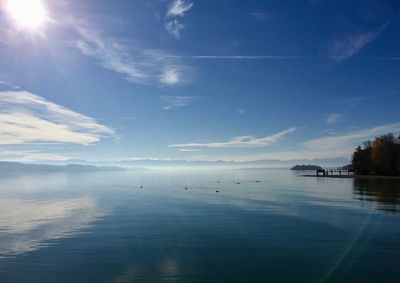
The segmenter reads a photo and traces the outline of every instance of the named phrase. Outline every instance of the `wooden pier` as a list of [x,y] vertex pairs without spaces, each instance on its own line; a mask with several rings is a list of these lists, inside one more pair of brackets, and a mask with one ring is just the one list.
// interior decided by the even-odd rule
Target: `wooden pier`
[[354,173],[352,169],[347,169],[338,168],[334,169],[320,169],[316,170],[316,176],[322,176],[345,175],[350,175]]

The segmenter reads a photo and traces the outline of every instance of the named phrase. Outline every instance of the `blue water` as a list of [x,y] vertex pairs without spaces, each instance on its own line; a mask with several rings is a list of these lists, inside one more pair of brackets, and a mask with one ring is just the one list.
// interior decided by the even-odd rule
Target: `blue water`
[[400,186],[399,180],[360,180],[299,177],[291,170],[160,170],[86,173],[0,174],[0,282],[255,282],[398,282],[400,275]]

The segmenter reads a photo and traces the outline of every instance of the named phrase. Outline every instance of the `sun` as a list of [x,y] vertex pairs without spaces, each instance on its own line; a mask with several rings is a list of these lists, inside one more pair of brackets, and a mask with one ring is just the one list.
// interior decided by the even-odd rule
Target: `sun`
[[6,9],[10,16],[15,22],[19,27],[33,30],[37,30],[43,25],[47,18],[47,12],[45,6],[41,0],[6,0]]

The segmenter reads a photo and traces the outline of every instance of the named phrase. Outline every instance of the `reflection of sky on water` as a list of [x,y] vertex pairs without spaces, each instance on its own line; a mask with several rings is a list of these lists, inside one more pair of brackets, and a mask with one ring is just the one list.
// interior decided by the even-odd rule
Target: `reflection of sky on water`
[[141,262],[132,263],[125,267],[120,274],[115,277],[111,282],[114,283],[126,283],[131,282],[142,281],[145,275],[147,282],[172,281],[179,281],[182,272],[182,267],[178,259],[170,256],[166,256],[165,258],[160,258],[152,267],[152,272],[149,272],[149,267],[145,263]]
[[76,233],[97,219],[103,216],[98,208],[96,202],[92,199],[88,197],[80,197],[71,199],[57,200],[33,201],[11,198],[0,198],[0,257],[8,256],[12,256],[39,249],[48,245],[49,241],[67,237]]
[[[359,268],[371,258],[379,257],[381,262],[392,258],[396,251],[386,247],[395,247],[394,235],[398,235],[397,215],[389,215],[368,204],[376,204],[375,196],[373,201],[360,201],[352,179],[309,178],[299,177],[285,170],[221,171],[210,172],[169,171],[66,174],[24,175],[4,178],[0,189],[0,255],[8,257],[0,259],[0,279],[11,278],[16,282],[52,282],[51,274],[47,275],[47,268],[56,271],[58,282],[124,282],[195,281],[199,278],[207,278],[218,283],[219,275],[233,283],[242,273],[249,278],[256,274],[254,282],[290,282],[291,277],[308,278],[308,282],[318,282],[317,278],[329,278],[350,264],[354,258],[362,262]],[[19,271],[35,274],[35,281],[23,275]],[[382,270],[393,266],[387,263],[380,266]],[[289,265],[293,276],[285,273]]]

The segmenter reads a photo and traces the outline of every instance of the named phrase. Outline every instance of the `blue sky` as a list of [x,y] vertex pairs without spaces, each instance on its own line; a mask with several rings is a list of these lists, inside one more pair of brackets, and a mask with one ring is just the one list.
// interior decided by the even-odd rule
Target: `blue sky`
[[[400,134],[400,16],[400,1],[269,1],[195,0],[97,1],[31,0],[35,5],[40,2],[45,12],[41,24],[34,27],[27,25],[10,10],[10,3],[17,0],[2,0],[0,6],[0,159],[39,162],[75,159],[94,161],[109,160],[113,161],[146,159],[219,160],[249,161],[271,159],[281,160],[350,157],[355,146],[363,141],[388,132]],[[28,1],[23,1],[22,9],[27,10]],[[28,11],[23,17],[33,16]]]

